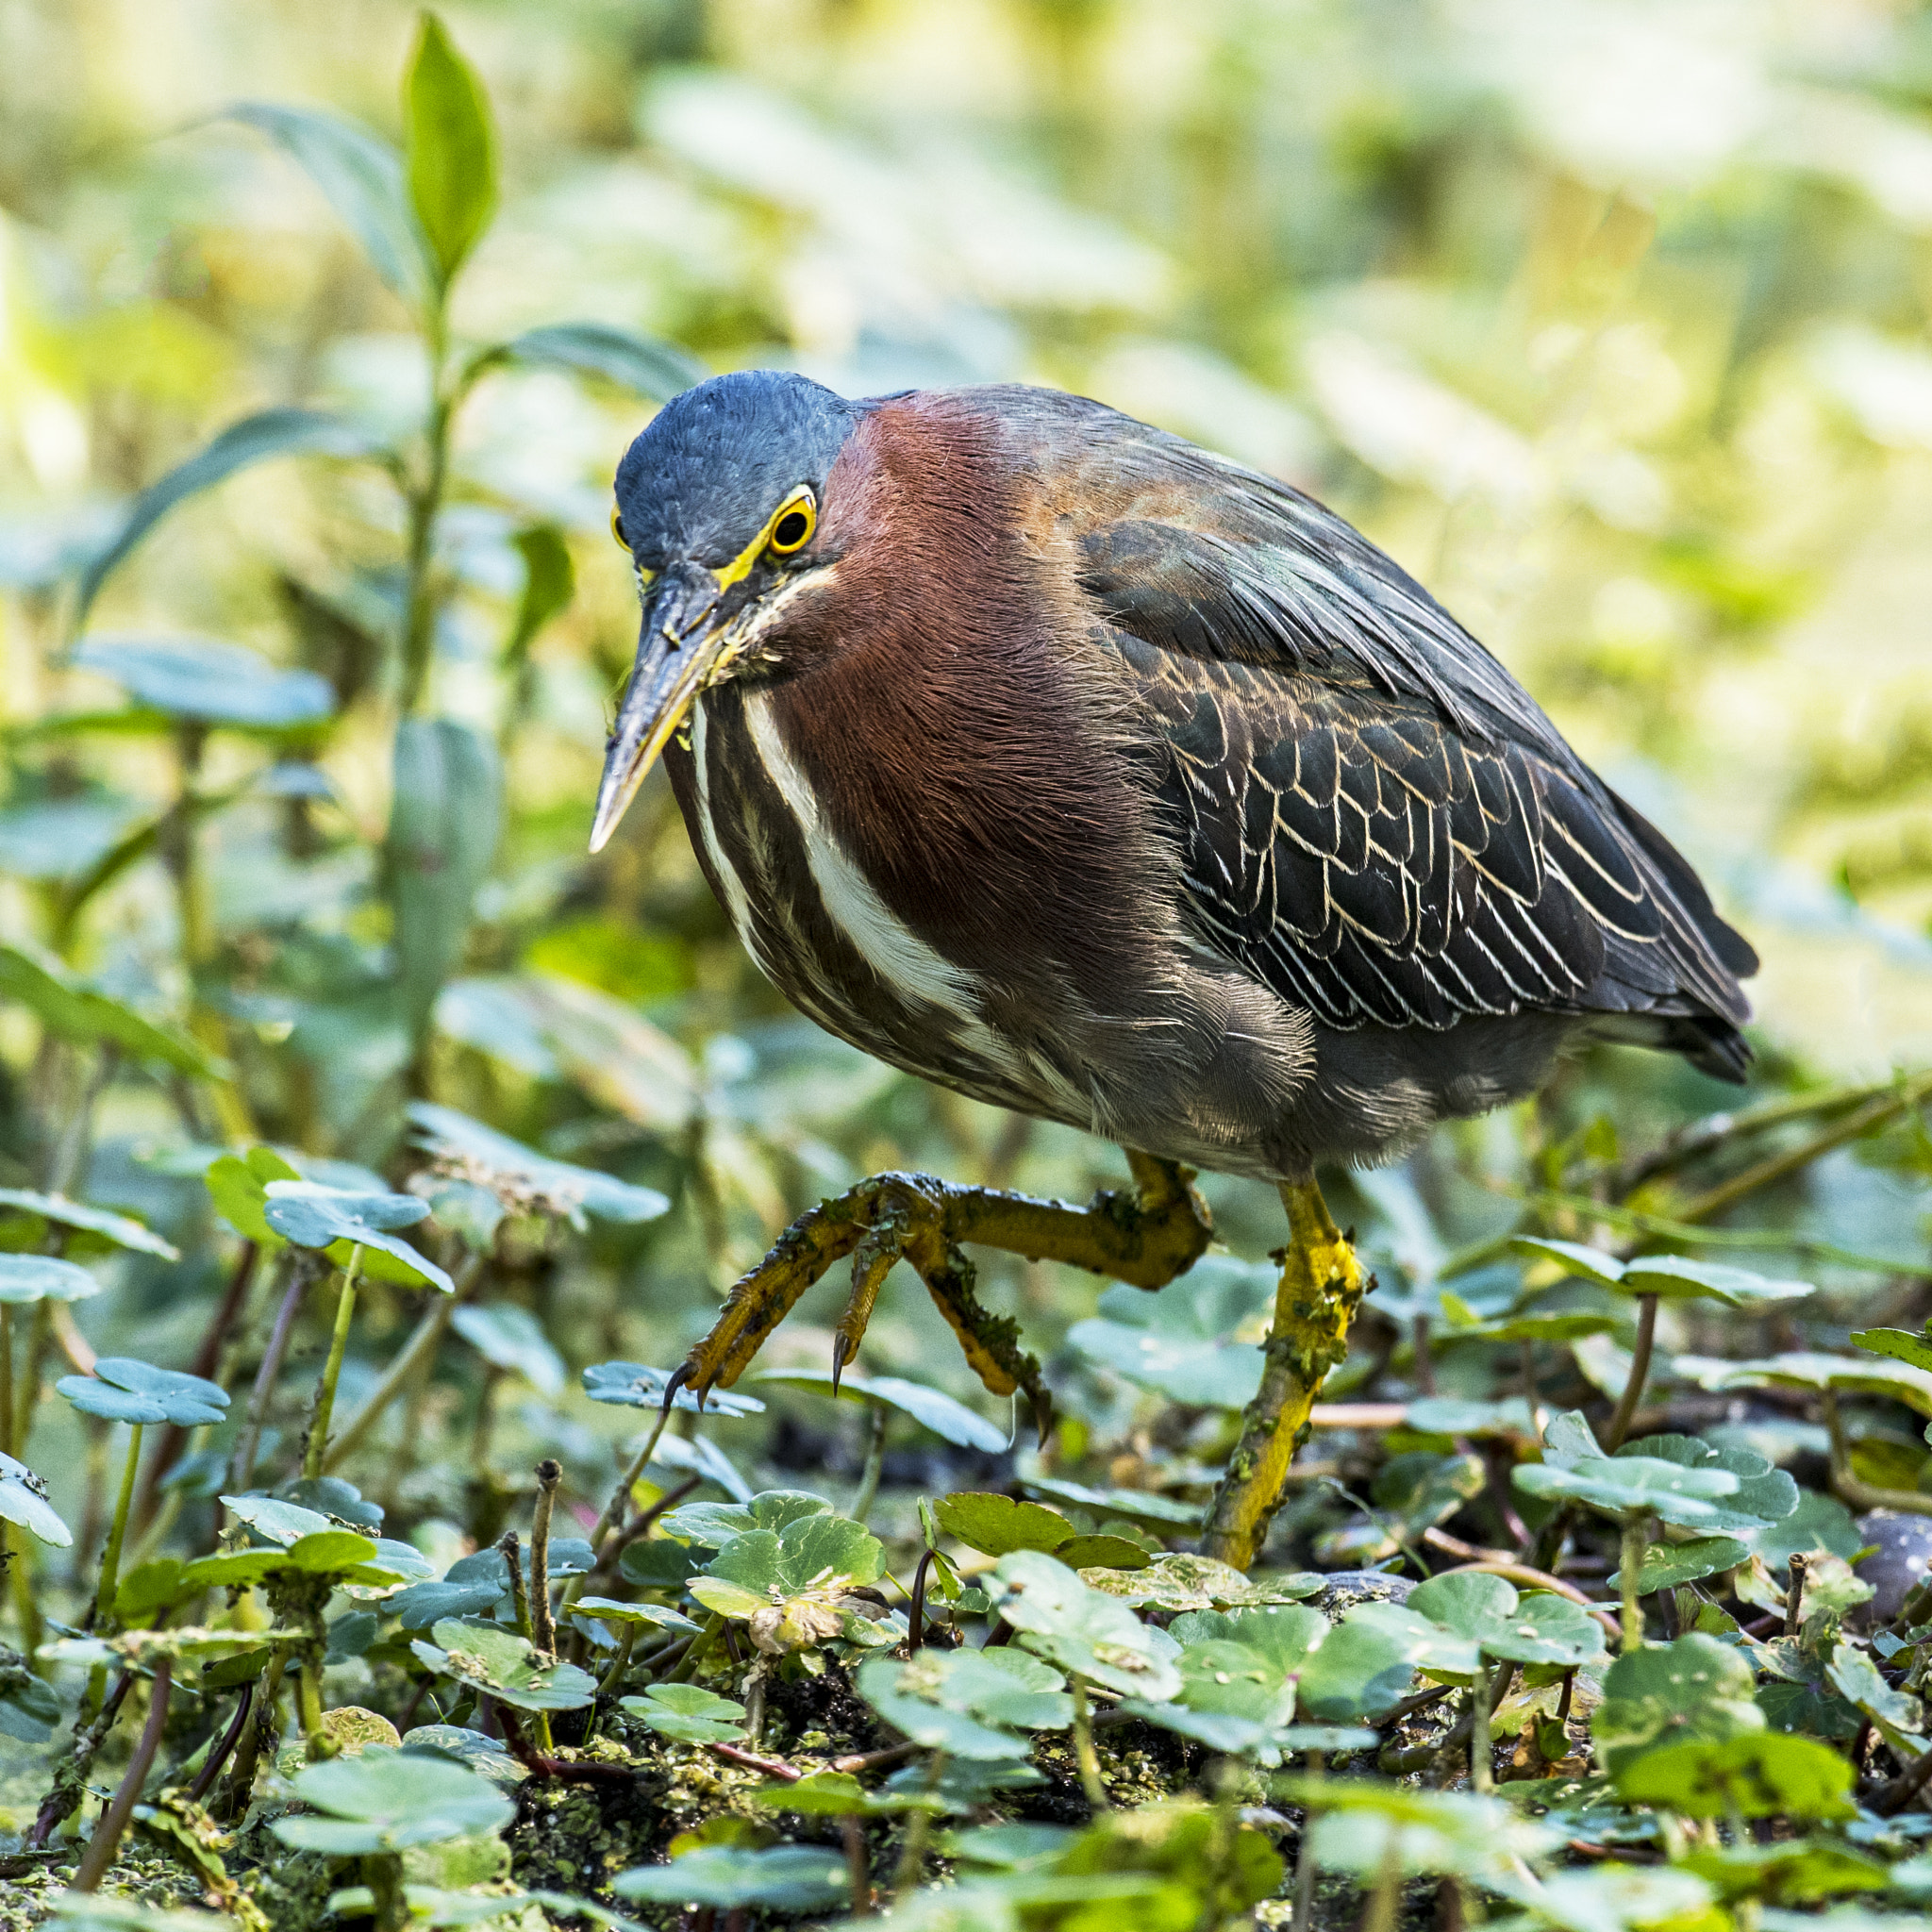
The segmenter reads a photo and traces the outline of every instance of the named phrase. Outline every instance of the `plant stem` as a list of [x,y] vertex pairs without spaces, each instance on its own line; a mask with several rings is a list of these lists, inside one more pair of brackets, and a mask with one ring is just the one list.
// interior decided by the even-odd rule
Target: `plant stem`
[[373,1918],[378,1932],[401,1932],[408,1924],[410,1916],[402,1879],[402,1860],[395,1852],[367,1855],[359,1860],[360,1874],[372,1895]]
[[[918,1887],[923,1876],[930,1833],[932,1814],[924,1808],[910,1813],[894,1881],[894,1904],[905,1902]],[[929,1762],[925,1783],[928,1790],[937,1790],[943,1774],[945,1752],[936,1750]]]
[[138,1423],[130,1424],[130,1438],[122,1483],[109,1527],[95,1600],[95,1628],[104,1629],[110,1621],[124,1539],[141,1457],[143,1425]]
[[[1311,1932],[1313,1898],[1316,1866],[1311,1852],[1311,1840],[1318,1813],[1315,1807],[1307,1805],[1305,1808],[1301,1832],[1297,1841],[1293,1894],[1294,1901],[1291,1932]],[[1320,1778],[1325,1771],[1325,1753],[1311,1749],[1307,1755],[1307,1768],[1312,1776]]]
[[549,1598],[548,1565],[550,1526],[556,1493],[563,1474],[561,1464],[550,1457],[540,1462],[535,1472],[539,1487],[534,1511],[531,1542],[531,1605],[532,1641],[539,1652],[556,1654],[556,1633]]
[[661,1409],[640,1452],[622,1477],[589,1537],[594,1558],[591,1571],[571,1580],[565,1591],[559,1610],[568,1610],[593,1574],[603,1569],[603,1546],[606,1539],[622,1523],[627,1511],[631,1490],[642,1475],[669,1420],[671,1409],[668,1405]]
[[1790,1583],[1786,1597],[1784,1635],[1794,1638],[1801,1633],[1803,1619],[1803,1602],[1809,1558],[1805,1552],[1791,1554],[1788,1560]]
[[14,1455],[14,1399],[13,1368],[14,1346],[12,1307],[10,1303],[0,1302],[0,1451]]
[[1489,1674],[1480,1657],[1471,1682],[1470,1695],[1471,1752],[1471,1787],[1476,1793],[1487,1794],[1493,1789],[1492,1742],[1491,1736],[1491,1684]]
[[73,1881],[73,1890],[85,1893],[96,1890],[110,1865],[157,1755],[170,1707],[173,1660],[164,1656],[156,1663],[148,1718],[126,1772],[108,1807],[98,1823]]
[[640,1625],[633,1623],[624,1625],[616,1655],[598,1687],[599,1696],[615,1695],[629,1666]]
[[115,1722],[135,1679],[131,1670],[123,1670],[95,1717],[84,1724],[77,1720],[72,1748],[57,1768],[55,1784],[42,1804],[27,1840],[28,1850],[42,1849],[55,1829],[78,1807],[85,1793],[85,1780],[95,1757]]
[[1641,1296],[1636,1334],[1628,1380],[1607,1425],[1605,1442],[1606,1452],[1613,1456],[1626,1438],[1647,1379],[1651,1361],[1659,1297],[1653,1293]]
[[870,1416],[866,1453],[858,1487],[847,1513],[853,1520],[864,1524],[874,1501],[882,1474],[886,1429],[886,1408],[884,1403],[869,1402]]
[[1403,1870],[1401,1853],[1403,1833],[1393,1818],[1385,1822],[1389,1834],[1374,1888],[1361,1922],[1361,1932],[1396,1932],[1400,1902]]
[[1620,1557],[1622,1602],[1622,1651],[1629,1655],[1643,1646],[1643,1629],[1639,1589],[1643,1554],[1647,1543],[1647,1519],[1641,1515],[1623,1524]]
[[318,1479],[324,1473],[329,1424],[354,1312],[361,1250],[359,1244],[353,1245],[341,1291],[330,1347],[318,1390],[303,1466],[304,1477]]
[[[516,1627],[525,1640],[537,1649],[533,1616],[531,1584],[536,1581],[535,1575],[526,1580],[524,1570],[521,1544],[516,1531],[504,1532],[496,1546],[507,1561]],[[547,1756],[554,1746],[547,1712],[536,1711],[530,1714],[539,1750]],[[537,1587],[547,1592],[546,1577]]]
[[1084,1680],[1075,1674],[1073,1680],[1074,1723],[1073,1731],[1081,1786],[1095,1814],[1111,1809],[1111,1803],[1102,1779],[1093,1738],[1091,1707]]
[[312,1657],[306,1656],[301,1663],[296,1689],[297,1707],[310,1761],[322,1761],[339,1755],[339,1747],[327,1734],[320,1691],[320,1671]]
[[267,1410],[285,1358],[292,1328],[312,1275],[311,1265],[301,1251],[287,1250],[281,1266],[289,1280],[251,1394],[246,1425],[237,1444],[230,1469],[230,1487],[237,1492],[245,1491],[252,1481]]
[[360,1408],[325,1452],[324,1473],[331,1472],[357,1449],[401,1392],[419,1385],[457,1307],[469,1300],[482,1283],[486,1256],[472,1254],[457,1274],[454,1293],[446,1295],[431,1291],[431,1302],[403,1347]]
[[417,714],[425,694],[434,646],[437,611],[432,581],[435,531],[446,481],[449,434],[455,399],[445,391],[447,328],[444,297],[439,293],[426,320],[431,404],[425,426],[426,465],[420,486],[406,491],[408,532],[404,606],[402,711],[406,717]]
[[871,1916],[873,1911],[870,1857],[858,1816],[845,1813],[840,1820],[847,1868],[853,1917]]
[[909,1602],[908,1653],[914,1653],[923,1646],[924,1630],[924,1602],[927,1573],[933,1561],[934,1552],[929,1548],[923,1552],[915,1571]]
[[235,1713],[227,1729],[207,1758],[190,1789],[190,1803],[201,1804],[239,1740],[252,1707],[255,1686],[245,1682],[241,1690]]

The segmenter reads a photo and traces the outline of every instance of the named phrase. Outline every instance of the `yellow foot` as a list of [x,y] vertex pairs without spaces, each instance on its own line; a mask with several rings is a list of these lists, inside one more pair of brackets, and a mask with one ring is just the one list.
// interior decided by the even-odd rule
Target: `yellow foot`
[[807,1212],[787,1229],[765,1258],[734,1286],[715,1325],[671,1378],[665,1400],[688,1384],[702,1400],[713,1388],[732,1386],[802,1294],[838,1260],[850,1257],[854,1290],[834,1339],[834,1381],[857,1353],[881,1286],[893,1262],[904,1258],[920,1274],[985,1386],[999,1396],[1025,1390],[1043,1442],[1051,1405],[1035,1358],[1019,1347],[1017,1324],[985,1310],[974,1294],[975,1269],[960,1248],[969,1242],[1080,1267],[1152,1291],[1189,1269],[1211,1240],[1211,1223],[1186,1169],[1128,1149],[1134,1191],[1104,1191],[1085,1209],[995,1190],[954,1187],[925,1174],[896,1173],[876,1176]]
[[1208,1512],[1201,1551],[1244,1571],[1253,1565],[1282,1497],[1292,1457],[1309,1433],[1309,1414],[1324,1378],[1345,1358],[1349,1327],[1365,1292],[1374,1286],[1312,1182],[1280,1184],[1291,1224],[1259,1390],[1244,1413],[1241,1434]]

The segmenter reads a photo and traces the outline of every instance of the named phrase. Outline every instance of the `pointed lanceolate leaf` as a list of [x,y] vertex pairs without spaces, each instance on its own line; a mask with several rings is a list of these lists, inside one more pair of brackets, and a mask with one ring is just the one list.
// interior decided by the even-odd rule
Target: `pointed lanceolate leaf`
[[431,276],[425,240],[415,219],[405,184],[402,158],[390,144],[357,125],[324,112],[271,103],[243,102],[228,109],[228,117],[254,127],[273,141],[308,174],[342,222],[356,237],[375,270],[391,291],[412,305],[422,305],[428,291]]
[[58,959],[20,946],[0,943],[0,1002],[14,1001],[29,1008],[51,1034],[76,1043],[114,1046],[138,1060],[160,1062],[194,1077],[215,1077],[223,1070],[193,1041],[146,1019],[127,1006],[90,987]]
[[586,321],[549,325],[531,329],[487,353],[493,358],[526,366],[558,368],[606,379],[645,401],[661,403],[705,379],[708,373],[696,359],[675,345],[610,324]]
[[500,840],[503,776],[494,743],[459,721],[408,719],[398,727],[393,748],[393,792],[387,850],[395,914],[394,942],[404,1009],[413,1038],[426,1026],[440,991],[462,960],[476,891],[486,876]]
[[446,287],[488,226],[495,208],[497,192],[495,141],[490,107],[479,75],[456,47],[436,14],[425,12],[405,83],[408,188],[417,221],[428,242],[441,287]]
[[335,711],[334,691],[325,680],[312,672],[276,667],[252,650],[217,640],[195,638],[150,638],[95,635],[83,640],[75,649],[73,663],[120,683],[139,705],[172,717],[193,723],[274,730],[316,724]]
[[172,1243],[129,1216],[69,1200],[65,1196],[28,1190],[0,1188],[0,1207],[11,1207],[63,1225],[96,1234],[121,1247],[156,1256],[168,1261],[180,1261],[180,1252]]
[[380,440],[366,428],[339,416],[299,408],[282,407],[260,411],[232,425],[199,452],[166,474],[134,499],[113,537],[96,552],[81,575],[76,619],[84,618],[105,580],[162,517],[185,499],[212,488],[245,467],[275,458],[309,454],[343,458],[366,457],[380,450]]

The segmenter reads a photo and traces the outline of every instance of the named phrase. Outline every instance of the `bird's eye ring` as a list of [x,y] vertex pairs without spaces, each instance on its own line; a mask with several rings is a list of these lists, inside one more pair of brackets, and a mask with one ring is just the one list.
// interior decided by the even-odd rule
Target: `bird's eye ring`
[[770,539],[771,551],[782,556],[794,553],[809,541],[816,527],[816,508],[812,498],[808,492],[787,507],[774,521]]
[[621,548],[629,549],[629,544],[620,511],[613,506],[610,520],[610,529],[614,540]]

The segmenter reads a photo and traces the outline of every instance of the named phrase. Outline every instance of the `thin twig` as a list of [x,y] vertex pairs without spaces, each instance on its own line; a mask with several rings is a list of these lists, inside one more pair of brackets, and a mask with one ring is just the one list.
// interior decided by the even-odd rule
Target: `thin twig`
[[560,1462],[547,1457],[536,1466],[538,1494],[533,1513],[531,1546],[531,1610],[533,1641],[540,1652],[556,1654],[556,1637],[549,1594],[549,1546],[550,1525],[557,1491],[564,1474]]
[[723,1760],[789,1783],[797,1781],[806,1775],[803,1771],[784,1760],[752,1753],[725,1743],[712,1741],[708,1748]]
[[1625,1440],[1647,1379],[1652,1357],[1659,1297],[1654,1293],[1641,1295],[1635,1341],[1627,1381],[1607,1427],[1605,1448],[1613,1455]]
[[108,1870],[157,1755],[170,1706],[173,1660],[164,1655],[156,1663],[148,1719],[123,1780],[97,1824],[73,1881],[73,1890],[94,1892]]
[[255,1687],[253,1681],[242,1684],[234,1717],[228,1728],[204,1764],[190,1789],[189,1796],[191,1803],[201,1803],[239,1740],[251,1707]]

